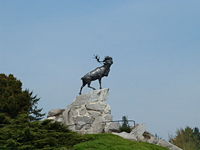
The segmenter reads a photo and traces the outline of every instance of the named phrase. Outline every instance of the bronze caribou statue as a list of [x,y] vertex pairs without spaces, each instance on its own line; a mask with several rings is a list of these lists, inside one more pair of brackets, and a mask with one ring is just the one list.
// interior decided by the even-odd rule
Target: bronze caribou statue
[[88,87],[94,90],[95,90],[95,88],[90,86],[91,82],[98,79],[99,81],[100,89],[102,89],[101,83],[101,79],[105,76],[107,77],[110,71],[110,68],[113,63],[113,61],[112,57],[106,56],[103,61],[100,61],[100,57],[96,55],[95,58],[98,61],[96,62],[103,63],[103,66],[99,67],[98,67],[85,75],[81,78],[82,82],[82,85],[80,89],[79,95],[81,95],[82,89],[87,83]]

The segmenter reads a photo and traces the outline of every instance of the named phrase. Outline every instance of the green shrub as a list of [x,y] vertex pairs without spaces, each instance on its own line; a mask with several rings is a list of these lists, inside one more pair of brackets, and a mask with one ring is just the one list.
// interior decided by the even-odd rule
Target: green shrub
[[48,147],[52,149],[58,148],[60,147],[71,148],[76,144],[80,143],[81,142],[88,141],[90,138],[87,137],[71,131],[65,126],[57,122],[53,123],[49,120],[41,121],[28,122],[24,122],[24,119],[22,119],[23,117],[27,118],[24,116],[20,116],[22,117],[16,118],[11,120],[11,124],[8,124],[1,128],[0,129],[0,149],[6,148],[9,149],[40,149],[46,148]]

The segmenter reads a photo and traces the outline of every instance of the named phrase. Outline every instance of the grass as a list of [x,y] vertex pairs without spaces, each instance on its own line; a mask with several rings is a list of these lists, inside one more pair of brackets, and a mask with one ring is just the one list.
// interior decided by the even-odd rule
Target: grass
[[74,150],[167,150],[169,149],[165,148],[152,144],[141,142],[132,141],[124,139],[116,135],[110,134],[93,134],[89,135],[84,135],[91,138],[92,139],[86,142],[80,143],[74,146]]

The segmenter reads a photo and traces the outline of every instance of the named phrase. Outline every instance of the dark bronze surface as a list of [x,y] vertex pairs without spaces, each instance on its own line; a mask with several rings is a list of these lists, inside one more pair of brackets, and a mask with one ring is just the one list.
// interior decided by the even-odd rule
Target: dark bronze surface
[[96,62],[103,63],[103,66],[99,67],[98,67],[85,75],[81,78],[82,82],[82,86],[81,86],[79,94],[81,95],[82,89],[87,83],[88,87],[94,90],[95,90],[95,88],[90,86],[91,82],[98,79],[99,81],[100,89],[102,89],[101,83],[101,79],[105,76],[107,77],[110,71],[110,68],[113,63],[113,61],[112,57],[106,56],[103,61],[100,61],[100,57],[96,56],[95,55],[95,59],[98,61]]

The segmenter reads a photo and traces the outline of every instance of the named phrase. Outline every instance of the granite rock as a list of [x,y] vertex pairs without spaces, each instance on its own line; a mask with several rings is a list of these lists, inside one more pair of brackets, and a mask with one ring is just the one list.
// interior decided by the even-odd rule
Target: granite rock
[[83,94],[76,97],[76,99],[71,103],[73,104],[68,105],[66,109],[60,109],[52,110],[49,112],[48,119],[52,119],[52,120],[61,122],[66,125],[68,125],[69,129],[81,133],[99,133],[115,131],[119,131],[119,125],[116,125],[116,123],[112,123],[112,119],[111,110],[110,106],[107,103],[107,99],[109,91],[109,89],[101,89],[99,90],[95,90],[87,94]]
[[122,132],[121,133],[111,132],[114,134],[122,137],[126,139],[138,141],[146,142],[168,148],[170,150],[182,150],[182,149],[163,139],[156,137],[147,131],[146,130],[145,125],[143,124],[138,124],[134,127],[133,127],[131,132],[130,133]]

